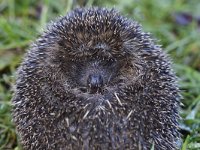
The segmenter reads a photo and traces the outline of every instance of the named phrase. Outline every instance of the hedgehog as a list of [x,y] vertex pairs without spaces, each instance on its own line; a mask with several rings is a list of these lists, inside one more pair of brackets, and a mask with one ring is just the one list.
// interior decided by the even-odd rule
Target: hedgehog
[[156,44],[156,39],[152,38],[151,34],[143,31],[141,25],[136,21],[121,15],[117,10],[97,7],[89,8],[77,8],[73,10],[66,15],[49,24],[46,29],[35,42],[31,45],[24,58],[17,72],[17,77],[12,101],[13,107],[13,119],[22,147],[26,150],[67,150],[86,149],[84,150],[103,149],[121,149],[148,150],[153,147],[156,150],[173,150],[178,149],[177,141],[180,141],[179,124],[179,106],[181,97],[176,75],[172,68],[172,62],[168,55],[165,53],[160,45]]

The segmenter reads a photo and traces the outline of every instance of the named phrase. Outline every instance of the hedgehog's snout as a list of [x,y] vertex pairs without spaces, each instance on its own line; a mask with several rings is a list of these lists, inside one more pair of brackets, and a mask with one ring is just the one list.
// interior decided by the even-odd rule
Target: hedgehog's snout
[[102,75],[98,74],[91,74],[88,76],[87,83],[89,90],[89,92],[92,94],[96,93],[100,93],[102,89],[103,85],[104,84]]

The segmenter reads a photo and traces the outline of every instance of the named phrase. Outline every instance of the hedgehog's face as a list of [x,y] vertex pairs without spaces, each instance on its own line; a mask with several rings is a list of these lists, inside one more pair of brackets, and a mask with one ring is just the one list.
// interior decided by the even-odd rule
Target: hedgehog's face
[[103,60],[105,61],[98,60],[94,60],[90,62],[85,62],[85,64],[82,64],[81,67],[76,68],[76,75],[78,80],[76,82],[79,87],[80,85],[80,90],[85,93],[86,92],[90,94],[103,93],[105,88],[108,86],[110,86],[115,77],[119,74],[118,70],[120,67],[118,62],[114,60]]
[[[97,56],[98,57],[97,59],[95,54],[90,57],[85,56],[83,60],[80,58],[75,61],[72,61],[68,64],[70,64],[69,68],[71,68],[69,74],[70,77],[69,84],[71,83],[74,86],[71,86],[72,90],[76,91],[75,94],[79,93],[79,95],[83,95],[87,94],[87,96],[92,97],[96,95],[106,95],[110,92],[116,92],[117,89],[128,81],[128,76],[124,76],[125,72],[129,72],[133,73],[133,68],[132,64],[128,60],[128,58],[114,58],[114,57],[106,59],[107,58],[101,58]],[[128,70],[131,68],[132,72]]]
[[117,76],[119,76],[121,70],[120,70],[125,64],[125,62],[115,59],[99,59],[95,60],[90,60],[83,62],[78,62],[74,63],[74,68],[76,68],[76,73],[75,71],[78,81],[78,85],[87,88],[87,91],[91,93],[101,93],[104,87],[114,85],[113,81],[118,82],[116,81],[120,79],[116,79]]
[[133,66],[131,58],[124,54],[123,55],[119,54],[120,50],[116,51],[112,51],[112,49],[108,49],[109,46],[105,46],[101,48],[95,48],[98,46],[94,46],[94,48],[90,48],[90,50],[86,50],[88,49],[84,47],[82,47],[81,51],[79,50],[68,52],[68,57],[69,61],[66,68],[69,70],[68,77],[70,77],[68,80],[68,84],[72,84],[69,86],[75,91],[84,94],[88,94],[88,96],[93,96],[96,94],[100,95],[99,94],[103,95],[108,92],[108,91],[113,92],[118,89],[121,86],[133,79],[136,74],[134,66]]

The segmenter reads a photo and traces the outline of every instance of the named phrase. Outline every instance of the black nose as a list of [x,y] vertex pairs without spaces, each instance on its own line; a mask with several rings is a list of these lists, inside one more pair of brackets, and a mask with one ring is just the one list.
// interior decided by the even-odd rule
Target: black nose
[[93,74],[88,76],[87,85],[88,83],[90,93],[94,93],[101,92],[101,88],[103,85],[103,79],[101,75],[97,74]]

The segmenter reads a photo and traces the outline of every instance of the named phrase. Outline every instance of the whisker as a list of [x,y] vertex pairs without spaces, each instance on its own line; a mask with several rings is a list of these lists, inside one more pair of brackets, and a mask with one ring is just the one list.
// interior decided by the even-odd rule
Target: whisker
[[106,101],[111,109],[112,109],[112,107],[111,103],[107,100]]
[[122,106],[122,105],[121,101],[117,95],[116,91],[114,94],[117,100],[121,106]]
[[115,116],[115,113],[111,103],[110,104],[109,100],[106,100],[106,102],[107,102],[109,106],[112,111],[112,112]]
[[85,119],[89,113],[90,111],[88,109],[83,117],[83,119]]
[[133,113],[132,109],[127,116],[126,120],[127,119],[131,116],[132,112]]
[[108,85],[110,81],[113,73],[112,72],[108,79],[107,83]]
[[69,117],[65,118],[66,124],[67,122],[67,127],[69,127],[69,118],[67,118]]

